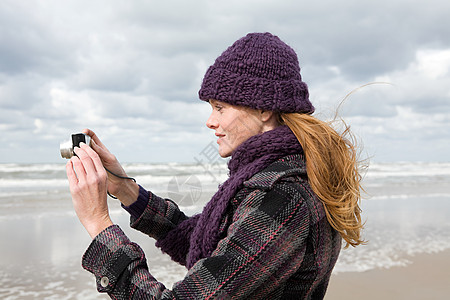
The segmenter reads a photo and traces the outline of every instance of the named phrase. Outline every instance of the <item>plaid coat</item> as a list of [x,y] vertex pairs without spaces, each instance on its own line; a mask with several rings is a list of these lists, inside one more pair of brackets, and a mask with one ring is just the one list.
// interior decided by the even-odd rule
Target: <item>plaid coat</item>
[[[187,273],[184,279],[174,284],[173,288],[169,290],[149,273],[143,251],[138,245],[131,242],[117,225],[107,228],[94,239],[83,257],[83,267],[96,275],[98,292],[106,292],[114,299],[320,299],[324,297],[327,285],[341,248],[341,237],[329,224],[322,204],[313,193],[307,181],[305,164],[301,155],[292,155],[279,160],[244,183],[243,187],[232,200],[227,216],[221,221],[223,237],[210,257],[199,260]],[[168,231],[187,218],[172,201],[165,200],[150,193],[150,200],[145,210],[137,220],[132,217],[132,226],[156,239],[163,238]]]

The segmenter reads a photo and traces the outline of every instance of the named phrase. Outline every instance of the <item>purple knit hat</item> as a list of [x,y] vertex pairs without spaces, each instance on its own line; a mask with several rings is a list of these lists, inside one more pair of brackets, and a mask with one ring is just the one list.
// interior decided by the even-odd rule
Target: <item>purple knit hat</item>
[[309,99],[308,87],[301,79],[299,63],[295,51],[276,36],[269,33],[251,33],[238,40],[218,57],[213,65],[209,67],[204,77],[199,93],[199,99],[206,101],[213,99],[236,105],[241,105],[253,108],[288,113],[303,113],[312,114],[315,110]]

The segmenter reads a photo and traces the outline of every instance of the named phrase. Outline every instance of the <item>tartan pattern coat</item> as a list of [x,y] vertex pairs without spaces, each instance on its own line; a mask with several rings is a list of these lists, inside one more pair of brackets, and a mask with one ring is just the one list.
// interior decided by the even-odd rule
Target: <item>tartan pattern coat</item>
[[[95,238],[84,255],[82,261],[83,267],[96,276],[98,292],[107,292],[112,299],[323,299],[334,266],[341,248],[341,237],[328,223],[322,203],[315,195],[308,184],[303,155],[290,155],[277,161],[245,182],[242,188],[231,201],[227,214],[221,223],[222,238],[211,256],[197,261],[182,280],[174,284],[169,290],[149,273],[143,251],[137,244],[131,242],[117,225],[110,226]],[[163,238],[172,229],[188,217],[182,213],[174,202],[160,198],[150,192],[147,206],[139,218],[131,217],[131,226],[158,240]],[[185,251],[189,251],[188,244]]]

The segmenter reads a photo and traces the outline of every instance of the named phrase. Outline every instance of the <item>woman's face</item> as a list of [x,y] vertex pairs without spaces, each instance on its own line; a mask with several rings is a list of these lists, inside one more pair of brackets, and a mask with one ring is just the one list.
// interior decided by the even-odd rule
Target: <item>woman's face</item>
[[208,128],[215,130],[215,134],[218,138],[217,142],[219,146],[219,153],[221,157],[229,157],[235,149],[242,143],[252,136],[274,128],[267,128],[267,114],[273,115],[271,113],[240,106],[233,105],[223,102],[215,100],[210,100],[209,102],[212,108],[212,112],[206,123]]

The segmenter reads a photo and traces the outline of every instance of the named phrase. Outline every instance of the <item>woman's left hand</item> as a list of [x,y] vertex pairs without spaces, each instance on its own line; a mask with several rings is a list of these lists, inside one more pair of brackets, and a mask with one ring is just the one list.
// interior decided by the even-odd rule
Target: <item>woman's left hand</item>
[[66,166],[66,170],[69,181],[70,190],[75,211],[80,221],[92,238],[96,237],[100,232],[113,224],[109,216],[107,201],[107,174],[97,153],[84,143],[82,143],[80,148],[75,148],[74,151],[77,156],[72,157]]

